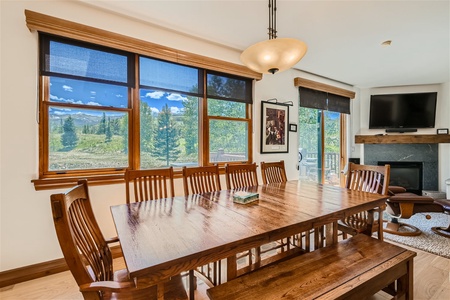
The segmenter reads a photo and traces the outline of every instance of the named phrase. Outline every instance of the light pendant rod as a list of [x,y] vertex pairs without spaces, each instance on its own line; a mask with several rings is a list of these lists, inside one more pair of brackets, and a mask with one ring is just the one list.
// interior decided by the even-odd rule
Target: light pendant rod
[[242,62],[250,69],[263,74],[274,73],[289,69],[301,60],[306,53],[307,49],[307,45],[302,41],[291,38],[283,38],[277,39],[276,18],[277,7],[276,0],[268,0],[269,16],[269,26],[268,30],[269,40],[263,41],[255,44],[247,48],[240,56]]
[[277,38],[276,21],[276,11],[277,9],[276,4],[276,0],[269,0],[269,5],[268,3],[269,9],[269,26],[268,30],[269,40],[271,39],[275,39]]

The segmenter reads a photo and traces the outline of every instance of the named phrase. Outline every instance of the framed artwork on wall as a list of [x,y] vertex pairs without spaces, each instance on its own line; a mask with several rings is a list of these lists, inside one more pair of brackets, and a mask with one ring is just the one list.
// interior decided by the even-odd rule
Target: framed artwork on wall
[[261,153],[288,153],[289,121],[289,105],[287,104],[262,101],[261,114]]

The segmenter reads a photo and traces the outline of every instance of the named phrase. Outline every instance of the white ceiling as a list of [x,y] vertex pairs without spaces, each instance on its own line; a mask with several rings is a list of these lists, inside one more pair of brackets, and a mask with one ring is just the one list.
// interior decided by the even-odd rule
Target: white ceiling
[[[450,1],[391,1],[368,0],[352,1],[288,1],[278,0],[277,25],[278,37],[290,37],[300,39],[308,44],[308,52],[295,68],[362,88],[442,83],[450,81]],[[154,24],[242,51],[252,44],[267,39],[268,15],[268,0],[234,1],[230,0],[188,1],[164,1],[142,0],[138,1],[98,0],[78,0],[109,10],[134,17]],[[384,40],[392,40],[392,45],[388,47],[380,45]]]

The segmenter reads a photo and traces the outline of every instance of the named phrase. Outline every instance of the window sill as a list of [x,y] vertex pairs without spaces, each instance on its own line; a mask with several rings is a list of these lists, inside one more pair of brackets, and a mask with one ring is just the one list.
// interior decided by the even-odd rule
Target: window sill
[[124,173],[120,174],[93,175],[84,176],[80,175],[79,176],[61,177],[48,178],[36,179],[30,180],[34,185],[36,191],[43,190],[57,189],[64,188],[68,188],[72,187],[76,185],[79,179],[87,179],[90,185],[102,185],[124,183]]

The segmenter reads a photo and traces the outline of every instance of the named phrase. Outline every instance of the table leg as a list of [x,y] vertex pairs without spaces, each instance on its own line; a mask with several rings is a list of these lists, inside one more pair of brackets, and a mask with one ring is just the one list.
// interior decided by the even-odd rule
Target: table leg
[[326,233],[325,231],[326,237],[325,242],[327,247],[328,246],[337,243],[338,235],[338,224],[337,222],[333,222],[333,223],[328,224],[324,227],[326,227]]
[[237,262],[236,255],[233,255],[227,258],[227,281],[229,281],[237,277]]

